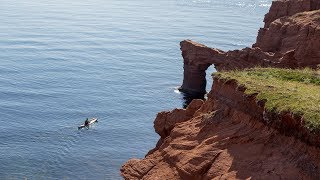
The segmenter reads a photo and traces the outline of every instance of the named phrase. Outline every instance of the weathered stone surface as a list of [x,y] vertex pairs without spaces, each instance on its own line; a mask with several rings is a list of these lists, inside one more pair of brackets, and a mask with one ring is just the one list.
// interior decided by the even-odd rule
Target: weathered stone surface
[[[243,87],[239,86],[236,81],[229,81],[216,79],[208,100],[206,102],[214,102],[213,108],[208,104],[204,104],[200,101],[195,103],[189,108],[190,112],[189,119],[180,122],[175,124],[166,137],[161,136],[158,146],[142,160],[130,160],[120,169],[124,179],[193,179],[197,180],[204,179],[320,179],[320,151],[318,147],[309,145],[296,137],[288,130],[289,136],[284,136],[285,132],[281,131],[282,125],[278,126],[279,122],[292,125],[292,127],[297,127],[292,122],[292,117],[287,114],[279,115],[281,121],[271,122],[268,123],[275,126],[266,125],[263,115],[264,111],[263,105],[259,104],[256,100],[254,95],[250,96],[244,95]],[[171,111],[171,117],[177,118],[181,115],[181,111]],[[164,126],[166,122],[172,125],[171,121],[165,121]],[[314,145],[320,142],[309,142]],[[199,110],[194,114],[196,107]],[[208,109],[203,107],[209,105]],[[305,137],[308,135],[303,135],[300,137]]]
[[193,117],[194,113],[202,106],[203,102],[203,100],[198,99],[194,99],[190,104],[187,108],[188,109],[174,109],[173,111],[167,112],[159,112],[154,122],[154,127],[156,132],[163,138],[167,137],[176,124],[187,120]]
[[[184,78],[183,83],[180,89],[185,92],[191,92],[201,93],[205,92],[206,78],[205,72],[210,65],[214,65],[217,71],[249,68],[257,66],[264,67],[273,67],[296,68],[309,67],[314,68],[320,64],[320,10],[308,11],[295,14],[291,16],[281,15],[280,10],[272,10],[266,19],[274,19],[272,18],[267,18],[273,14],[271,12],[278,13],[274,16],[279,18],[274,20],[264,28],[260,28],[256,42],[251,48],[247,48],[225,52],[215,48],[210,48],[190,40],[180,42],[182,54],[184,61]],[[314,8],[310,8],[311,1],[309,0],[308,8],[305,8],[305,4],[299,5],[302,1],[297,1],[298,5],[286,5],[290,8],[293,8],[292,12],[301,12],[296,8],[301,7],[302,9],[313,9],[320,6],[315,2]],[[279,1],[273,4],[277,5],[279,4],[292,1]],[[291,14],[290,11],[285,13]],[[272,5],[271,9],[274,9]]]
[[259,48],[246,48],[241,50],[237,50],[225,52],[221,50],[213,48],[205,47],[207,46],[189,40],[185,40],[180,43],[182,54],[184,61],[184,78],[183,83],[180,89],[181,91],[189,93],[205,93],[206,81],[206,71],[209,66],[213,64],[218,71],[225,70],[240,69],[252,67],[257,66],[276,66],[278,63],[274,54],[275,53],[268,53],[264,52]]
[[[296,119],[290,113],[278,114],[269,114],[264,111],[264,102],[256,101],[254,94],[250,96],[244,95],[245,87],[239,85],[234,81],[216,80],[206,102],[195,100],[185,109],[176,109],[172,111],[159,113],[154,123],[155,130],[161,137],[154,149],[150,151],[144,159],[140,160],[136,159],[130,160],[121,167],[121,174],[126,179],[193,179],[197,180],[204,179],[320,179],[320,135],[311,134],[301,124],[301,119]],[[280,0],[273,3],[269,12],[265,17],[265,26],[259,32],[256,43],[250,48],[225,52],[221,50],[209,47],[189,40],[180,42],[184,65],[184,81],[181,87],[182,91],[190,93],[205,93],[205,71],[212,63],[218,71],[248,68],[256,66],[267,67],[287,67],[292,68],[309,67],[313,68],[320,64],[320,0]]]
[[[293,52],[293,57],[297,63],[298,67],[308,66],[312,66],[320,63],[320,10],[312,11],[295,14],[295,15],[278,19],[272,22],[269,28],[264,28],[259,31],[259,33],[256,44],[253,45],[253,47],[259,47],[262,51],[267,52],[278,53],[282,55],[279,57],[282,59],[285,54]],[[284,64],[289,66],[291,64]],[[282,63],[281,59],[280,60],[280,63]]]
[[320,9],[320,1],[318,0],[278,0],[272,2],[272,5],[269,11],[265,16],[264,20],[265,24],[265,28],[268,28],[273,21],[279,18],[287,16],[291,16],[297,13],[308,11],[311,11]]

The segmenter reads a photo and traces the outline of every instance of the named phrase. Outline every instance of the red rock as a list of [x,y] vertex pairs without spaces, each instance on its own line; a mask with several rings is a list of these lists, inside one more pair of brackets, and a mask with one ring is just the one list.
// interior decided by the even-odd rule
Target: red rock
[[[287,129],[281,129],[282,126],[277,123],[289,124],[293,128],[299,128],[289,113],[278,114],[280,121],[270,122],[266,122],[263,116],[264,112],[264,108],[256,102],[255,96],[247,96],[239,86],[236,81],[228,81],[221,79],[215,79],[215,83],[208,99],[214,102],[214,108],[210,111],[203,111],[203,113],[197,116],[195,114],[189,119],[175,124],[168,136],[162,137],[160,143],[153,152],[148,154],[143,160],[129,160],[121,169],[121,173],[125,179],[196,179],[298,179],[320,179],[320,150],[318,146],[320,141],[308,141],[305,137],[309,134],[299,135],[290,133],[299,131],[292,131]],[[170,111],[172,117],[179,117],[180,111]],[[200,107],[200,100],[198,105],[191,108],[193,113],[196,106],[199,110],[204,108],[205,104]]]
[[291,16],[297,13],[308,11],[311,11],[320,9],[320,1],[318,0],[278,0],[272,2],[272,5],[269,11],[265,16],[264,20],[265,24],[265,28],[268,28],[271,23],[277,19],[283,17],[287,16]]
[[[301,13],[296,14],[292,16],[280,18],[272,22],[269,28],[260,29],[256,44],[253,45],[253,47],[258,47],[264,51],[267,52],[277,53],[281,55],[279,61],[283,66],[287,66],[292,68],[297,67],[304,67],[309,66],[313,67],[320,63],[320,10],[312,11]],[[291,60],[295,62],[291,66],[289,61],[284,63],[282,59],[288,53],[292,53]]]
[[[172,111],[159,113],[154,123],[154,128],[161,137],[155,148],[148,153],[144,159],[140,160],[136,159],[130,160],[121,167],[121,174],[126,179],[196,179],[320,179],[320,135],[312,133],[302,126],[302,118],[292,116],[289,112],[281,114],[274,114],[264,111],[265,102],[256,100],[256,94],[244,95],[245,86],[238,86],[237,81],[228,81],[221,79],[215,79],[213,87],[206,101],[198,100],[193,101],[186,109],[176,109]],[[256,66],[267,67],[267,66],[296,68],[305,67],[315,67],[320,64],[320,0],[282,0],[273,2],[269,12],[265,17],[265,26],[259,32],[256,43],[250,48],[225,52],[218,49],[206,47],[207,46],[188,40],[180,42],[184,65],[184,79],[181,90],[190,93],[205,93],[205,71],[210,65],[214,65],[218,71],[248,68]]]
[[[316,68],[320,63],[320,10],[313,11],[303,12],[289,16],[281,16],[281,18],[275,20],[265,28],[261,28],[258,34],[257,41],[252,48],[245,48],[241,50],[236,50],[224,52],[224,51],[214,48],[210,48],[198,43],[188,40],[180,42],[182,54],[184,60],[184,78],[183,83],[180,89],[185,92],[192,93],[201,93],[205,92],[206,78],[206,73],[205,72],[210,65],[214,65],[217,71],[249,68],[257,66],[264,67],[274,67],[297,68],[307,67]],[[273,4],[285,3],[281,1]]]
[[194,113],[202,106],[204,100],[196,99],[191,102],[187,108],[188,109],[174,109],[173,111],[167,112],[159,112],[154,122],[154,127],[156,132],[163,138],[167,137],[168,136],[175,125],[176,124],[187,120],[193,117]]

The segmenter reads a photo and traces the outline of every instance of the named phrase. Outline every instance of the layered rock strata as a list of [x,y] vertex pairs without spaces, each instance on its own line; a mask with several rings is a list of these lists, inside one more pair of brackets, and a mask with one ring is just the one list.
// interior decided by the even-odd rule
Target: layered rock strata
[[300,179],[320,179],[320,158],[319,139],[312,136],[306,131],[301,131],[301,135],[295,133],[295,128],[302,128],[300,119],[293,117],[289,113],[273,115],[266,112],[264,106],[265,102],[256,100],[256,94],[248,95],[244,94],[245,87],[238,85],[236,81],[220,79],[215,79],[214,85],[205,102],[198,100],[193,101],[186,110],[177,110],[159,113],[155,121],[155,130],[161,137],[155,148],[149,152],[143,160],[135,159],[129,160],[120,170],[125,179],[201,179]]
[[269,11],[265,16],[264,20],[265,24],[265,28],[268,28],[273,21],[282,17],[289,16],[291,16],[297,13],[303,12],[316,10],[320,9],[320,1],[318,0],[279,0],[271,2],[273,3]]
[[204,45],[188,40],[183,41],[180,43],[182,54],[184,61],[184,79],[181,87],[181,91],[189,93],[204,93],[206,84],[205,72],[210,65],[214,65],[217,71],[249,68],[257,66],[266,67],[281,67],[294,68],[309,67],[314,68],[320,64],[320,1],[316,0],[281,0],[273,2],[269,12],[264,18],[265,26],[259,30],[256,43],[251,48],[247,48],[225,52],[215,48],[210,48]]
[[[244,86],[239,86],[236,82],[216,78],[206,101],[195,100],[185,109],[176,109],[172,111],[159,113],[154,123],[154,127],[160,138],[155,148],[150,151],[144,159],[131,159],[122,166],[121,173],[125,179],[196,179],[320,179],[320,135],[308,131],[303,125],[303,119],[294,116],[289,112],[274,114],[265,111],[264,102],[256,100],[256,94],[246,95]],[[204,94],[206,85],[205,72],[210,65],[214,65],[218,71],[249,68],[254,66],[269,67],[285,67],[294,68],[307,67],[316,68],[320,63],[320,0],[282,0],[273,2],[269,12],[264,19],[265,25],[259,32],[256,43],[250,48],[245,48],[241,50],[224,51],[206,46],[189,40],[180,42],[184,65],[184,80],[181,88],[182,92]]]

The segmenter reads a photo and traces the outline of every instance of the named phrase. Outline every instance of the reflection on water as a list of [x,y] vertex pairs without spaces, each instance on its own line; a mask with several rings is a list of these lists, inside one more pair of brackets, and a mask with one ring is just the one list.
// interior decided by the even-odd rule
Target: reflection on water
[[[152,122],[157,112],[177,107],[186,106],[195,98],[203,99],[204,95],[173,94],[171,89],[182,82],[183,64],[179,42],[185,39],[189,39],[224,50],[240,49],[250,45],[255,41],[257,31],[263,24],[262,20],[269,7],[250,6],[250,4],[271,4],[271,0],[165,0],[161,1],[149,0],[123,0],[119,1],[105,0],[21,0],[17,1],[7,0],[0,0],[0,109],[2,125],[0,129],[0,179],[121,179],[119,169],[124,162],[131,158],[142,158],[156,143],[159,137],[154,131]],[[101,117],[101,122],[88,130],[78,131],[76,127],[84,121],[83,117]],[[207,71],[207,92],[212,81],[211,74],[214,70],[212,65]],[[244,6],[238,6],[239,1]]]
[[204,100],[205,98],[205,94],[201,93],[196,94],[192,94],[181,92],[182,97],[183,101],[183,108],[187,108],[187,107],[191,102],[194,99],[200,99]]
[[[205,100],[206,98],[206,94],[204,93],[192,93],[192,94],[180,91],[180,87],[176,87],[174,91],[175,93],[180,94],[182,101],[183,108],[185,108],[190,104],[193,99],[200,99]],[[213,84],[213,81],[212,74],[217,71],[216,70],[212,64],[207,70],[206,73],[206,79],[207,83],[206,90],[208,93],[211,89]]]
[[188,107],[187,106],[191,103],[193,99],[200,99],[205,100],[206,96],[206,94],[204,93],[191,93],[193,94],[185,92],[184,92],[180,90],[180,87],[175,87],[174,92],[180,95],[180,96],[182,100],[182,105],[184,109]]

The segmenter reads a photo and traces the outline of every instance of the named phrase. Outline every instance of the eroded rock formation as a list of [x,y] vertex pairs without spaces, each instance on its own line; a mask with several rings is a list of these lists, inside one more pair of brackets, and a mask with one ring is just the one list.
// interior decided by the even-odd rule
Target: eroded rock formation
[[190,40],[180,42],[182,54],[184,61],[184,79],[181,87],[181,91],[189,93],[204,93],[206,84],[205,71],[210,65],[214,65],[218,71],[248,68],[256,66],[267,67],[283,67],[294,68],[309,67],[314,68],[320,64],[320,0],[283,0],[273,2],[269,12],[265,17],[265,26],[259,30],[256,43],[251,48],[247,48],[225,52],[215,48],[210,48]]
[[137,159],[129,160],[120,170],[125,179],[194,179],[270,179],[320,179],[320,159],[319,140],[305,131],[298,131],[303,134],[295,134],[295,128],[302,128],[300,122],[289,114],[279,114],[272,118],[264,111],[264,101],[256,101],[256,94],[244,95],[245,86],[240,86],[234,81],[219,79],[215,79],[214,86],[208,96],[210,98],[204,102],[200,100],[194,100],[186,110],[177,110],[159,113],[155,122],[155,130],[161,137],[155,148],[149,152],[145,158],[141,160]]
[[273,3],[269,11],[265,16],[264,20],[265,24],[265,28],[268,28],[273,21],[279,18],[287,16],[291,16],[298,13],[303,12],[316,10],[320,9],[320,1],[318,0],[279,0],[271,2]]
[[[301,125],[303,124],[300,117],[293,117],[290,113],[280,114],[271,114],[264,111],[264,101],[256,101],[256,94],[244,95],[245,86],[240,86],[234,81],[228,81],[221,79],[216,79],[206,101],[195,100],[185,109],[176,109],[172,111],[159,113],[154,123],[154,127],[160,138],[155,148],[150,151],[144,159],[131,159],[122,166],[121,173],[125,179],[148,179],[152,180],[161,179],[269,179],[320,179],[320,135],[311,133]],[[265,26],[260,29],[256,43],[250,48],[225,52],[221,50],[209,47],[189,40],[180,42],[184,65],[184,80],[180,90],[189,93],[205,93],[205,70],[212,64],[218,71],[225,70],[240,69],[257,66],[287,67],[296,68],[308,66],[314,68],[320,64],[320,0],[282,0],[273,2],[269,13],[265,17]]]
[[240,69],[258,66],[277,66],[278,62],[276,57],[274,53],[268,53],[264,52],[259,48],[246,48],[241,50],[237,50],[225,52],[221,50],[213,48],[205,47],[207,46],[188,40],[180,42],[182,54],[184,61],[184,76],[183,83],[180,90],[189,94],[198,93],[205,93],[206,81],[206,71],[209,66],[213,64],[218,71],[225,70]]

